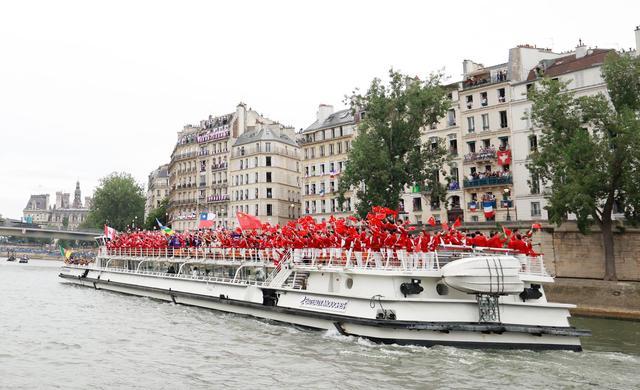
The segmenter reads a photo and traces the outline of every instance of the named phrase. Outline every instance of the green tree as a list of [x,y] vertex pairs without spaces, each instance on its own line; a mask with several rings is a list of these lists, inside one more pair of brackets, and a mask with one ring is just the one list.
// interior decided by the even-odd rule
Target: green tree
[[152,230],[158,227],[157,224],[156,219],[160,221],[163,225],[167,225],[167,216],[168,202],[168,198],[164,198],[160,203],[158,207],[152,210],[147,217],[144,225],[145,229]]
[[69,218],[68,216],[64,216],[62,220],[62,227],[66,229],[67,227],[68,229],[69,222]]
[[570,213],[575,215],[579,229],[585,234],[592,224],[596,224],[602,232],[604,252],[604,280],[617,280],[615,262],[612,215],[616,206],[619,213],[623,211],[628,222],[635,225],[640,219],[640,123],[638,115],[640,108],[640,59],[624,55],[613,54],[607,57],[602,68],[602,74],[607,86],[609,98],[603,94],[581,97],[577,97],[566,89],[566,83],[545,79],[528,94],[533,103],[531,115],[533,123],[543,131],[539,141],[539,149],[531,155],[531,160],[528,166],[532,174],[540,178],[551,189],[544,194],[548,200],[547,210],[551,221],[558,224],[565,220]]
[[86,220],[83,226],[101,229],[106,224],[118,230],[124,230],[129,226],[133,224],[142,224],[144,215],[144,210],[145,198],[143,194],[143,187],[136,183],[133,177],[127,173],[112,173],[101,180],[99,187],[95,190],[90,210]]
[[445,114],[451,103],[447,96],[447,92],[441,84],[441,74],[435,74],[424,80],[408,77],[392,69],[389,73],[390,79],[387,85],[377,78],[373,80],[368,90],[364,95],[354,94],[350,98],[351,108],[356,115],[363,111],[365,115],[358,127],[358,134],[353,142],[349,157],[349,162],[340,182],[339,189],[340,194],[339,201],[344,203],[344,192],[354,188],[358,199],[357,211],[362,217],[376,204],[394,209],[398,208],[400,197],[406,186],[416,184],[426,189],[434,197],[431,201],[439,200],[444,201],[445,192],[438,179],[438,172],[447,160],[447,151],[442,140],[432,144],[423,144],[421,138],[421,130],[437,121]]

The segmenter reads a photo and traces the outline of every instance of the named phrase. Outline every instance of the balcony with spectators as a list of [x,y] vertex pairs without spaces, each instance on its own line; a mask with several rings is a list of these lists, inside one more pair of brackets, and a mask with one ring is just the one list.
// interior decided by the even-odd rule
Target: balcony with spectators
[[211,195],[206,198],[206,199],[208,203],[212,203],[225,202],[230,200],[229,194],[223,194],[221,195]]
[[500,83],[508,81],[508,74],[507,70],[499,70],[495,72],[490,72],[488,69],[479,71],[475,74],[471,75],[465,80],[463,82],[463,90],[465,90],[488,85],[493,84]]
[[487,171],[480,173],[472,172],[467,179],[465,179],[463,183],[465,188],[473,187],[492,186],[509,185],[513,184],[513,178],[511,172],[507,169],[500,171]]

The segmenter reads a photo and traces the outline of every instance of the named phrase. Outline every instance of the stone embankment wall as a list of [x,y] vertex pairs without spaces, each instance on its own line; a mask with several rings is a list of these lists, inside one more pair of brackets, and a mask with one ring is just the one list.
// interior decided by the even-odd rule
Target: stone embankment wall
[[[602,235],[596,228],[588,235],[582,235],[573,224],[566,224],[552,230],[553,240],[555,273],[558,277],[602,279],[604,275],[604,249],[602,241]],[[619,281],[640,281],[640,230],[627,228],[623,232],[618,230],[614,234],[614,247],[616,259],[616,270]]]
[[640,320],[640,282],[613,282],[589,279],[556,278],[554,283],[544,285],[545,292],[549,301],[554,302],[576,304],[576,308],[571,310],[572,315],[577,315]]

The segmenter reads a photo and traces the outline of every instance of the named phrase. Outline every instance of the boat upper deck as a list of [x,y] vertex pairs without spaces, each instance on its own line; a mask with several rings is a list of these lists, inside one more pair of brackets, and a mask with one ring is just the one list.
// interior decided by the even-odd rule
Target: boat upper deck
[[108,249],[104,247],[100,248],[98,255],[101,267],[109,267],[112,260],[129,260],[147,262],[153,261],[185,264],[212,264],[262,267],[279,269],[283,266],[312,271],[334,269],[368,272],[401,273],[419,273],[426,276],[438,276],[445,265],[457,260],[474,257],[514,256],[520,260],[522,275],[542,277],[546,279],[550,277],[545,268],[543,256],[527,256],[505,249],[468,247],[446,245],[433,252],[409,252],[402,250],[388,250],[360,252],[340,248],[266,249],[226,248],[212,247],[196,247],[175,249],[129,248]]

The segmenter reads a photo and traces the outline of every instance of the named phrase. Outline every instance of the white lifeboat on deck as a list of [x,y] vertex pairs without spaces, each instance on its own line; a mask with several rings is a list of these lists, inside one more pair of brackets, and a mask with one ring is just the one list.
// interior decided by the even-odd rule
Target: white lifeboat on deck
[[480,294],[518,294],[523,291],[524,285],[519,276],[521,265],[519,260],[512,256],[479,256],[456,260],[447,264],[442,267],[442,271],[444,283],[450,287],[463,292]]

